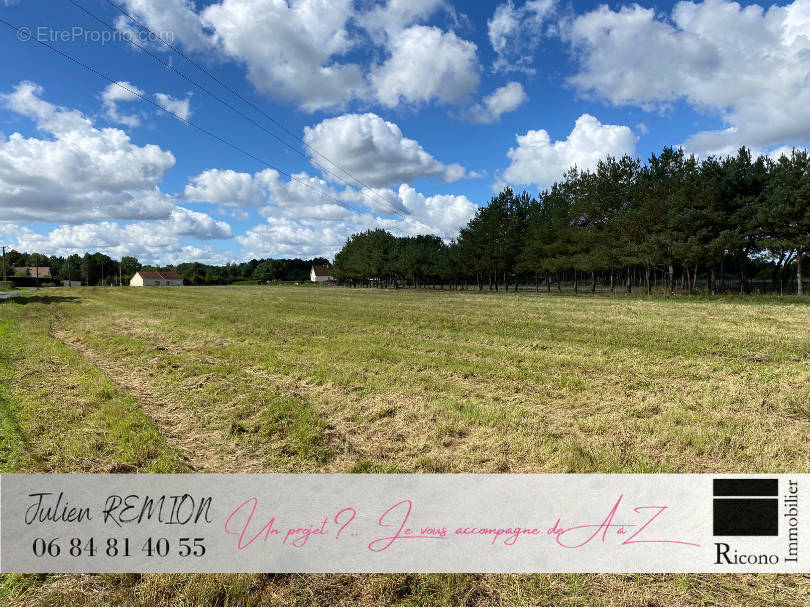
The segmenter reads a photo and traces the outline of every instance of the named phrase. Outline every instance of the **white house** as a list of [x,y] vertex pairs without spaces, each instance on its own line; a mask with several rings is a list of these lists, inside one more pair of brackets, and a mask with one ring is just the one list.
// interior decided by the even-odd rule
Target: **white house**
[[336,280],[331,275],[331,266],[327,265],[319,265],[315,266],[312,266],[311,270],[310,281],[319,283]]
[[183,286],[183,280],[179,274],[173,272],[161,271],[137,271],[128,284],[131,286]]

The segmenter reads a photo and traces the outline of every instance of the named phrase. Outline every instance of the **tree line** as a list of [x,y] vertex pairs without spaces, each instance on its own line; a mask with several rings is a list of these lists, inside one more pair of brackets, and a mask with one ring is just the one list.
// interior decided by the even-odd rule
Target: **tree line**
[[309,281],[311,266],[328,264],[328,259],[319,257],[310,260],[294,259],[253,259],[246,262],[221,265],[211,265],[195,262],[161,266],[143,265],[134,256],[123,256],[119,261],[103,253],[74,254],[69,256],[49,256],[37,253],[22,253],[12,249],[6,252],[5,261],[7,278],[14,279],[14,267],[49,267],[51,279],[40,278],[40,284],[59,283],[64,280],[79,281],[83,284],[93,286],[127,284],[138,270],[160,270],[176,272],[181,275],[186,285],[226,285],[244,281],[270,282],[279,281]]
[[657,284],[672,293],[678,286],[692,294],[700,282],[710,294],[728,286],[725,278],[733,272],[740,293],[750,293],[753,279],[766,277],[774,288],[785,285],[803,295],[802,262],[810,244],[810,160],[806,151],[796,150],[775,160],[762,156],[754,157],[746,147],[733,155],[700,159],[668,146],[644,163],[630,157],[607,157],[593,170],[570,169],[560,180],[536,196],[506,188],[479,211],[449,244],[434,236],[396,237],[380,228],[353,235],[335,257],[333,276],[346,284],[401,287],[427,285],[505,289],[527,283],[535,289],[560,289],[564,281],[576,291],[597,289],[597,284],[611,291],[641,288],[649,294]]

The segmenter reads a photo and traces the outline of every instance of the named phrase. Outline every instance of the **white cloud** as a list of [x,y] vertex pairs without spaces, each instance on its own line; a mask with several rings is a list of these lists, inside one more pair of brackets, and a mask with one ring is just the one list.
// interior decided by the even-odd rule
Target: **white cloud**
[[258,206],[266,203],[267,195],[258,178],[258,173],[256,179],[250,174],[231,170],[209,169],[191,179],[189,184],[185,188],[185,196],[192,201],[213,203],[228,206]]
[[[142,114],[127,114],[120,111],[119,104],[139,100],[147,94],[139,87],[127,81],[119,81],[110,84],[102,91],[101,97],[106,117],[111,121],[133,128],[141,124]],[[154,94],[154,98],[160,106],[184,120],[190,119],[192,113],[190,107],[190,100],[192,93],[188,93],[185,99],[176,98],[168,94],[159,92]]]
[[[369,213],[355,214],[346,214],[341,218],[288,216],[282,207],[265,207],[266,222],[255,226],[236,238],[243,248],[241,257],[245,259],[265,257],[296,257],[309,258],[317,256],[331,258],[340,250],[350,235],[367,229],[382,228],[398,235],[411,235],[433,233],[445,239],[455,238],[460,228],[475,214],[477,206],[464,196],[443,195],[425,196],[406,184],[401,184],[396,192],[389,190],[381,192],[386,198],[396,200],[407,216],[395,218],[381,218]],[[370,198],[367,192],[364,199]]]
[[242,258],[247,259],[268,257],[279,258],[289,258],[298,257],[306,259],[314,257],[324,257],[331,258],[342,246],[354,230],[354,226],[339,222],[323,222],[312,225],[292,218],[278,217],[268,217],[266,222],[248,230],[245,234],[235,237],[242,247]]
[[[340,109],[355,101],[369,102],[374,100],[391,108],[403,103],[418,104],[432,102],[463,105],[478,85],[480,68],[475,43],[459,38],[454,32],[422,25],[440,9],[457,21],[455,10],[446,0],[395,0],[356,7],[352,0],[223,0],[209,4],[197,12],[192,0],[126,0],[128,10],[154,30],[168,32],[189,49],[216,54],[218,58],[239,63],[246,69],[247,77],[257,90],[273,99],[294,104],[308,112]],[[388,58],[381,65],[371,62],[380,45]],[[368,59],[355,59],[351,54],[363,45]],[[121,17],[117,22],[120,29],[132,27]],[[357,26],[370,38],[371,45],[358,31]]]
[[235,218],[241,220],[246,220],[250,219],[250,213],[242,208],[238,208],[226,206],[219,206],[215,211],[217,214]]
[[699,112],[721,117],[725,125],[719,129],[697,133],[685,142],[684,147],[691,151],[703,153],[732,150],[741,145],[766,147],[798,139],[806,141],[810,138],[810,36],[810,0],[797,0],[786,6],[773,6],[765,10],[759,5],[744,6],[724,0],[707,0],[701,3],[681,2],[676,5],[668,19],[638,5],[627,6],[615,11],[605,6],[574,19],[563,30],[579,59],[579,71],[569,80],[579,91],[603,98],[616,105],[636,105],[648,110],[665,107],[678,100],[684,100]]
[[[191,237],[202,240],[219,239],[227,239],[232,237],[230,226],[225,222],[215,220],[208,215],[181,207],[176,207],[172,212],[169,219],[157,221],[152,225],[165,227],[166,231],[178,235]],[[142,226],[145,224],[134,224]]]
[[412,226],[412,217],[428,225],[431,232],[447,239],[456,237],[459,231],[475,214],[478,207],[465,196],[449,195],[442,195],[426,196],[418,192],[412,187],[406,184],[401,184],[398,190],[397,196],[402,202],[403,206],[410,214],[404,221],[410,233],[424,233],[428,230],[424,225]]
[[15,248],[22,251],[34,251],[55,255],[68,255],[90,251],[99,251],[117,259],[123,256],[134,256],[143,262],[175,263],[185,261],[198,261],[212,263],[224,263],[232,259],[232,255],[219,252],[208,246],[200,247],[183,243],[183,236],[201,240],[226,239],[232,236],[230,226],[225,222],[213,220],[210,216],[177,206],[168,219],[124,224],[116,222],[105,222],[74,225],[62,225],[46,234],[39,234],[27,228],[15,227],[14,231],[6,229],[6,234],[13,236]]
[[192,94],[188,93],[186,98],[184,99],[175,98],[170,95],[163,93],[155,93],[155,98],[158,104],[178,117],[183,120],[189,120],[191,116],[192,112],[190,108],[190,98]]
[[185,190],[185,197],[192,201],[218,204],[227,207],[258,207],[261,216],[280,215],[302,219],[341,219],[351,215],[350,202],[360,198],[355,191],[338,192],[323,180],[303,173],[292,174],[292,178],[284,182],[277,171],[268,168],[252,175],[231,170],[210,169],[191,179]]
[[487,23],[490,43],[498,58],[493,67],[497,71],[519,71],[535,73],[533,66],[535,52],[540,42],[544,23],[554,10],[557,0],[530,0],[518,7],[511,0],[499,5]]
[[424,22],[440,9],[451,10],[444,0],[389,0],[383,4],[378,4],[367,11],[357,16],[357,20],[369,33],[373,40],[379,44],[384,42],[411,25]]
[[351,0],[302,0],[289,4],[283,0],[224,0],[220,3],[210,5],[202,11],[202,20],[213,28],[218,52],[245,65],[248,78],[259,91],[275,99],[298,103],[307,111],[341,107],[353,99],[364,97],[367,88],[360,65],[335,61],[353,48],[353,42],[347,30],[347,23],[353,14]]
[[484,98],[482,103],[473,105],[462,113],[462,117],[473,123],[485,124],[499,121],[502,114],[513,111],[528,100],[527,96],[521,84],[517,82],[509,82],[508,84],[495,90],[492,94]]
[[378,101],[388,107],[394,107],[403,102],[416,105],[435,101],[442,104],[462,104],[478,86],[480,67],[477,56],[477,48],[474,43],[460,38],[453,32],[445,32],[438,28],[418,25],[405,29],[392,38],[388,45],[389,57],[384,63],[372,70],[371,79]]
[[803,146],[783,145],[785,146],[780,146],[771,150],[766,155],[773,160],[776,161],[783,155],[790,158],[793,151],[796,150],[797,152],[802,151],[807,152],[807,148]]
[[617,157],[627,154],[634,155],[637,138],[628,126],[603,125],[594,117],[588,114],[583,114],[578,118],[572,131],[566,139],[553,142],[546,130],[530,130],[524,135],[517,135],[517,147],[509,150],[507,155],[511,160],[511,164],[503,173],[502,180],[512,184],[534,184],[545,188],[561,178],[565,171],[576,165],[580,170],[593,169],[599,161],[610,155]]
[[[213,41],[196,11],[193,0],[122,0],[127,12],[154,32],[161,34],[164,40],[173,45],[181,42],[189,51],[205,51],[211,49]],[[132,27],[131,22],[123,15],[116,20],[116,26],[120,29],[127,30]],[[158,42],[157,48],[166,50],[166,47]]]
[[117,81],[119,82],[109,84],[103,91],[101,95],[107,118],[112,121],[118,123],[131,127],[136,127],[140,125],[140,117],[136,114],[121,114],[118,107],[118,102],[128,102],[137,100],[145,94],[143,90],[131,83],[126,81]]
[[[417,141],[404,137],[399,127],[373,113],[347,114],[325,120],[313,127],[306,127],[304,131],[304,141],[327,158],[349,172],[352,176],[373,187],[382,187],[393,183],[408,182],[421,177],[433,176],[447,182],[457,180],[466,176],[465,169],[457,164],[445,165],[426,152]],[[321,157],[310,152],[311,160],[349,182],[353,181]]]
[[338,192],[322,179],[311,176],[303,172],[292,174],[292,179],[283,182],[276,171],[268,169],[256,175],[267,191],[267,205],[260,209],[260,214],[266,217],[280,215],[287,218],[296,218],[300,220],[318,219],[333,220],[348,218],[356,213],[351,210],[357,208],[349,202],[357,196],[351,191]]
[[81,113],[51,104],[41,98],[42,88],[31,82],[20,82],[10,94],[0,96],[0,102],[9,109],[35,121],[39,130],[50,135],[50,139],[26,138],[16,132],[0,142],[0,221],[74,223],[106,219],[154,219],[167,218],[175,207],[171,199],[156,186],[175,162],[174,156],[155,145],[135,146],[124,131],[114,128],[97,129]]
[[83,131],[90,126],[90,122],[80,112],[68,110],[50,103],[39,97],[43,90],[41,86],[31,81],[22,81],[16,85],[11,93],[0,95],[0,101],[7,108],[19,114],[36,121],[39,129],[56,133],[66,133],[72,131]]

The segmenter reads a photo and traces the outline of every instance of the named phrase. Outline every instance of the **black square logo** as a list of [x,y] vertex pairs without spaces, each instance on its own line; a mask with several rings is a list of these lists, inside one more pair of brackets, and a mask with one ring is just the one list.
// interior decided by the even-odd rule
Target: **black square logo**
[[778,536],[778,479],[726,479],[714,479],[713,524],[713,535],[718,536]]

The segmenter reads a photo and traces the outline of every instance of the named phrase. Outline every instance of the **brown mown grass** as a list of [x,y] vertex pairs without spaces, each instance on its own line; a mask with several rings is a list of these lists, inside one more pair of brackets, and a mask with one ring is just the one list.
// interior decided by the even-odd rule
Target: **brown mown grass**
[[[0,305],[0,429],[0,471],[99,472],[127,470],[153,472],[810,472],[810,306],[792,299],[653,299],[566,297],[503,297],[470,293],[261,287],[172,289],[68,289],[24,296]],[[0,584],[0,601],[9,604],[253,605],[257,604],[488,605],[518,604],[619,605],[810,604],[810,577],[778,575],[76,575],[36,576],[6,575]]]

